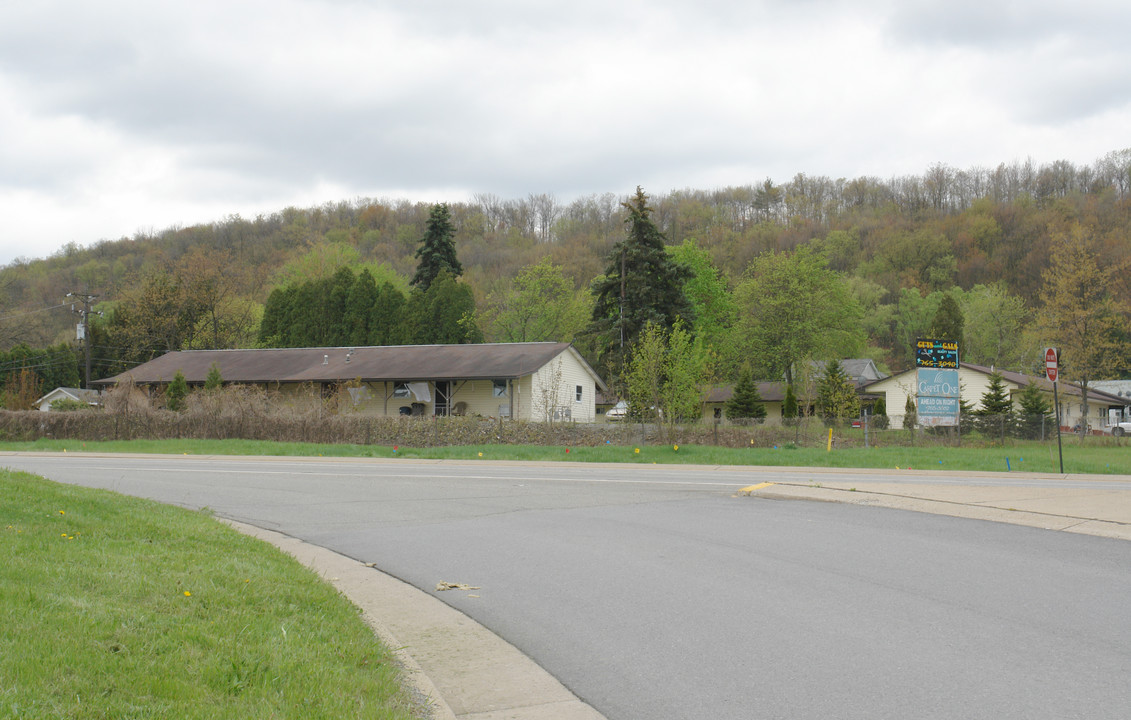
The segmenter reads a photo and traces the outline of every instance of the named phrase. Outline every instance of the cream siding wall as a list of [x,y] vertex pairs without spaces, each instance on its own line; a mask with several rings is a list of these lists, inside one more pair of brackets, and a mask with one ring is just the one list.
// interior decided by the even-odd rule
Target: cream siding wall
[[515,397],[515,406],[514,419],[520,419],[527,420],[531,419],[533,391],[533,376],[529,375],[512,381],[512,385],[516,394]]
[[473,380],[453,383],[453,392],[451,398],[453,407],[460,402],[467,403],[466,414],[477,414],[484,417],[500,417],[500,406],[503,406],[502,413],[509,412],[511,399],[509,393],[513,392],[508,384],[507,395],[495,397],[494,392],[494,383],[490,380]]
[[[371,382],[365,383],[357,394],[357,400],[352,396],[347,400],[343,397],[343,409],[367,416],[380,417],[400,417],[400,407],[410,407],[419,401],[410,393],[408,397],[393,397],[395,382]],[[451,381],[450,405],[453,409],[460,402],[466,404],[465,414],[471,415],[476,414],[486,417],[499,417],[501,405],[510,408],[510,396],[495,397],[493,381],[487,380]],[[431,416],[435,413],[436,397],[435,382],[428,382],[430,400],[424,404],[424,415]],[[508,388],[508,392],[513,392],[513,388]]]
[[[531,391],[528,399],[530,412],[525,418],[535,421],[553,421],[594,422],[596,418],[595,400],[596,390],[595,381],[575,355],[567,350],[533,374],[531,378]],[[577,400],[577,389],[580,385],[581,399]]]

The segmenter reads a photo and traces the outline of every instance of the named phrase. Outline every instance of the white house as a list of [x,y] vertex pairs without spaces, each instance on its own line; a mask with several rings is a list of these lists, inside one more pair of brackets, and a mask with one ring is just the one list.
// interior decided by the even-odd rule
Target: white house
[[52,403],[58,400],[69,400],[84,403],[93,407],[100,405],[101,401],[100,393],[96,390],[75,388],[59,387],[46,394],[35,402],[35,406],[41,411],[50,411]]
[[104,388],[129,380],[137,385],[163,389],[180,370],[189,386],[202,386],[214,364],[224,383],[258,385],[282,394],[295,393],[306,387],[316,387],[326,394],[339,387],[348,390],[353,411],[372,416],[475,414],[538,421],[594,422],[597,391],[606,389],[603,381],[570,343],[539,342],[485,344],[223,350],[192,350],[171,352],[119,375],[91,383]]
[[[917,394],[917,369],[912,369],[863,386],[862,392],[871,395],[884,395],[888,415],[893,418],[892,427],[901,427],[907,396]],[[980,407],[982,397],[989,388],[991,375],[996,371],[992,368],[963,362],[958,371],[961,398],[976,410]],[[1058,383],[1058,393],[1061,410],[1061,426],[1067,429],[1072,429],[1083,416],[1083,393],[1079,386],[1062,381]],[[1019,396],[1027,385],[1036,384],[1048,402],[1049,408],[1053,408],[1053,386],[1046,378],[1029,376],[1016,372],[997,370],[1014,403],[1014,408],[1019,408]],[[1089,387],[1088,392],[1089,422],[1094,429],[1100,427],[1110,408],[1117,408],[1125,404],[1126,400]]]

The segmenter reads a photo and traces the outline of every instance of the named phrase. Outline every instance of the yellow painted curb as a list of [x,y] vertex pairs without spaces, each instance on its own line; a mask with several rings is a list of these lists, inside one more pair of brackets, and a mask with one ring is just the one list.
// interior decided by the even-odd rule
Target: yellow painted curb
[[764,482],[743,488],[738,491],[737,495],[745,495],[749,496],[753,491],[759,490],[776,484],[772,482]]

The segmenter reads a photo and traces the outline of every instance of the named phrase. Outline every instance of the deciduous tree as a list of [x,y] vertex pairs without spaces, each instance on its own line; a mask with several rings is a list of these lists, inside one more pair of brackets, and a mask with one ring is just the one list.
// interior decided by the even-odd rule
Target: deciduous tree
[[1016,367],[1021,364],[1024,332],[1030,314],[1021,298],[1008,293],[1003,283],[995,283],[990,285],[978,285],[961,295],[959,302],[963,312],[964,326],[961,352],[964,360],[973,363],[1001,367]]
[[1074,225],[1069,234],[1060,237],[1054,244],[1049,268],[1043,273],[1044,284],[1040,295],[1043,306],[1038,313],[1038,326],[1048,345],[1059,347],[1062,377],[1073,380],[1083,388],[1083,415],[1086,422],[1088,415],[1087,388],[1091,382],[1109,376],[1125,362],[1126,354],[1115,339],[1128,320],[1116,303],[1112,290],[1118,268],[1101,260],[1095,249],[1095,241],[1081,225]]
[[793,384],[795,365],[809,358],[836,353],[854,356],[863,345],[859,307],[841,276],[828,268],[823,257],[802,246],[792,253],[769,252],[759,256],[751,263],[734,294],[739,311],[739,329],[743,347],[754,362],[754,371],[759,378],[774,379],[785,376],[787,384]]
[[718,357],[720,375],[730,377],[741,360],[733,335],[736,315],[736,306],[725,276],[713,263],[710,252],[696,245],[693,240],[688,239],[670,251],[676,262],[688,269],[690,273],[683,287],[685,294],[691,305],[694,320],[690,327],[694,336],[700,339],[705,347]]
[[488,301],[486,324],[493,340],[503,342],[572,341],[587,325],[591,311],[592,300],[588,290],[576,291],[572,281],[566,277],[562,267],[553,264],[548,256],[535,264],[522,268],[510,287],[491,296]]

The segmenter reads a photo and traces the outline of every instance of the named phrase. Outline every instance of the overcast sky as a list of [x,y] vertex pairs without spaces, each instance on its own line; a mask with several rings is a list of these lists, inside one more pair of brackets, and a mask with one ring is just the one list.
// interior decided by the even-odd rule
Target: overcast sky
[[458,202],[481,192],[511,199],[552,192],[561,202],[592,193],[630,194],[638,184],[651,194],[788,180],[798,173],[844,177],[920,174],[936,162],[963,169],[1031,158],[1037,164],[1063,159],[1082,166],[1131,145],[1130,3],[1098,0],[694,0],[536,2],[532,0],[416,0],[399,2],[331,0],[197,0],[193,2],[36,0],[0,3],[0,261],[48,256],[70,241],[83,245],[148,231],[362,197]]

